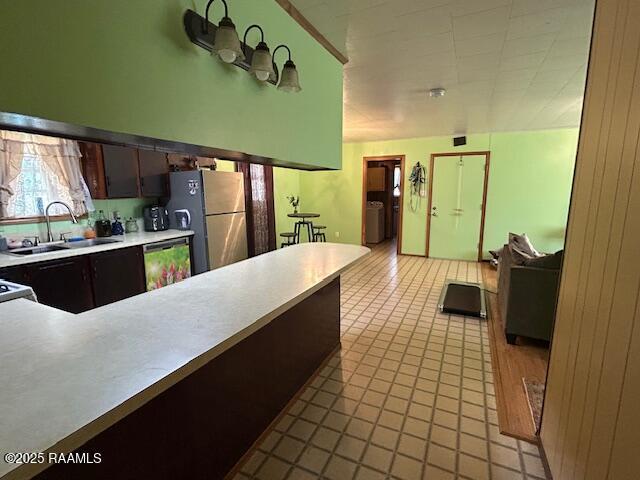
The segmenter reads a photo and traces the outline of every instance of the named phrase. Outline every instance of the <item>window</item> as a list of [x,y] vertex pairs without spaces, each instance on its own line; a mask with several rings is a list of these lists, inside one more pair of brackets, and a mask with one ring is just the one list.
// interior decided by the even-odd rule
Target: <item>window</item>
[[[77,215],[85,214],[90,201],[80,168],[80,152],[76,142],[64,139],[14,132],[0,131],[0,220],[28,218],[42,216],[47,205],[53,201],[61,201],[67,203]],[[69,213],[61,205],[54,205],[50,210],[51,215],[65,215]]]
[[393,196],[396,197],[400,197],[401,191],[401,170],[400,165],[395,165],[394,167],[393,178],[393,186],[394,184],[393,192]]

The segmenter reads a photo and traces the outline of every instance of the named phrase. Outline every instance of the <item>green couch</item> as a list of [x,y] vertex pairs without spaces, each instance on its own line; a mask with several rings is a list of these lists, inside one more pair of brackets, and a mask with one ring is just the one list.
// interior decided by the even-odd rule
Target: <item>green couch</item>
[[550,341],[553,327],[562,259],[562,251],[545,257],[523,261],[511,245],[505,245],[500,255],[498,269],[498,303],[503,323],[506,339],[509,344],[515,344],[518,336]]

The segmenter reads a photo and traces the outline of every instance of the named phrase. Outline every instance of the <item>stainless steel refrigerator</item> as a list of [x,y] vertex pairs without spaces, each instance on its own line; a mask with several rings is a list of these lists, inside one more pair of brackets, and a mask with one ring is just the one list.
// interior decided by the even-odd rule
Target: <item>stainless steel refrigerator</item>
[[167,205],[171,228],[178,228],[175,211],[185,209],[189,211],[191,219],[190,229],[196,232],[193,239],[194,273],[198,274],[248,258],[245,209],[244,182],[242,173],[201,170],[201,171],[174,172],[170,174],[171,197]]

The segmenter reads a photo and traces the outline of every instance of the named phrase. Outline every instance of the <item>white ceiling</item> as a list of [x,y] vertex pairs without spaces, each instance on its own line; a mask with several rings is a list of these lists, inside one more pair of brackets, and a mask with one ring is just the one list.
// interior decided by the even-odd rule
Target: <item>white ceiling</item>
[[[594,0],[291,0],[301,13],[330,41],[350,59],[344,70],[344,141],[376,140],[497,131],[511,131],[579,126],[591,28]],[[429,98],[427,92],[433,87],[444,87],[448,91],[444,98]]]

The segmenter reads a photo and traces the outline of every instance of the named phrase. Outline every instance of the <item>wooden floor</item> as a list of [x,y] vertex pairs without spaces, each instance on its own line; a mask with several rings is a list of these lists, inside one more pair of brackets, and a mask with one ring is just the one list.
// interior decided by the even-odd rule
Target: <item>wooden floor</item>
[[[518,345],[509,345],[506,341],[502,321],[498,307],[497,297],[495,293],[487,293],[489,316],[489,334],[493,367],[499,427],[501,433],[538,444],[538,438],[535,431],[522,381],[523,376],[544,383],[547,370],[549,349],[538,342],[527,342],[523,339],[518,338]],[[484,263],[482,267],[484,285],[488,292],[497,292],[497,272],[488,263]]]

